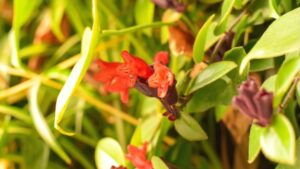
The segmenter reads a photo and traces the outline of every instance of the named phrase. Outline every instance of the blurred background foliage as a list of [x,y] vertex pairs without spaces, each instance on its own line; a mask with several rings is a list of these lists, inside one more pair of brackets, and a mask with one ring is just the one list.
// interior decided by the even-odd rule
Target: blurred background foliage
[[[150,142],[150,156],[154,155],[162,158],[167,165],[180,169],[238,169],[275,168],[277,164],[260,155],[252,164],[248,163],[248,145],[251,120],[231,108],[231,99],[236,93],[236,87],[250,76],[261,84],[272,75],[277,73],[286,58],[299,57],[299,51],[289,47],[275,58],[273,56],[251,61],[246,73],[239,75],[237,67],[246,55],[272,22],[282,15],[299,7],[300,0],[171,0],[173,5],[163,6],[154,0],[99,0],[95,3],[89,0],[0,0],[0,168],[43,169],[83,168],[88,169],[99,168],[99,163],[106,162],[96,154],[102,150],[117,159],[123,154],[111,155],[104,143],[113,144],[110,140],[102,140],[106,137],[115,138],[124,153],[128,144],[140,145],[144,142]],[[107,93],[101,84],[93,80],[94,73],[98,71],[93,61],[98,58],[108,61],[122,61],[120,56],[121,50],[126,50],[152,64],[153,56],[159,51],[168,51],[170,55],[169,66],[177,80],[177,88],[182,100],[180,110],[185,114],[182,119],[188,119],[175,126],[162,115],[165,110],[158,100],[144,96],[135,90],[130,90],[130,101],[128,105],[121,104],[118,94]],[[289,101],[284,109],[298,138],[299,133],[299,117],[296,113],[299,109],[299,96]],[[56,99],[68,78],[71,87],[67,85],[69,97],[62,96],[62,100]],[[66,112],[54,110],[57,103],[65,107]],[[273,81],[269,80],[266,86],[272,88]],[[79,70],[75,69],[74,64],[84,66]],[[299,23],[300,14],[295,18],[295,24]],[[80,72],[78,76],[72,75],[73,72]],[[300,93],[299,82],[296,91]],[[196,79],[196,85],[190,82]],[[285,42],[289,46],[294,43]],[[298,71],[293,74],[292,81]],[[274,32],[280,33],[280,28]],[[181,127],[191,127],[185,130]],[[127,167],[132,168],[127,161]],[[85,29],[90,26],[92,30]],[[285,88],[289,89],[290,83]]]

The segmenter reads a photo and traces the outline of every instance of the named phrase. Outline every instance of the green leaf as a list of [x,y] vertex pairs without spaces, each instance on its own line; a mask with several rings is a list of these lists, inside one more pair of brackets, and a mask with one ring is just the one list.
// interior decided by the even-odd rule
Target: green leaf
[[121,147],[117,141],[111,138],[102,138],[98,143],[95,152],[95,158],[96,164],[98,169],[107,169],[113,167],[111,166],[116,166],[125,165],[125,157],[123,151]]
[[300,104],[300,82],[298,81],[296,88],[296,96],[298,104],[299,106]]
[[[154,15],[154,10],[155,8],[154,3],[151,2],[151,0],[137,0],[135,5],[135,9],[134,14],[137,25],[143,25],[152,23]],[[145,32],[147,35],[151,35],[151,30],[145,30]]]
[[148,141],[146,142],[153,141],[154,136],[158,133],[159,133],[160,127],[159,128],[162,119],[161,116],[156,115],[152,115],[141,123],[141,137],[143,142]]
[[0,114],[4,114],[12,116],[27,123],[31,124],[32,122],[32,121],[28,113],[29,112],[27,112],[22,109],[16,107],[0,104]]
[[[224,60],[228,61],[232,61],[238,65],[242,62],[242,60],[246,55],[246,53],[243,47],[235,47],[231,49],[224,54]],[[236,85],[241,83],[242,81],[246,80],[248,75],[248,71],[245,71],[243,75],[239,75],[238,68],[238,67],[233,70],[229,72],[227,76],[232,79],[232,80]]]
[[65,9],[66,8],[66,4],[65,0],[52,0],[51,3],[51,28],[56,37],[61,41],[65,40],[64,39],[64,36],[61,29],[61,22],[63,18]]
[[206,40],[208,31],[208,29],[210,26],[214,17],[214,15],[211,15],[207,21],[206,21],[197,34],[197,36],[193,46],[193,57],[195,62],[198,63],[202,61],[204,57],[205,51]]
[[242,73],[247,65],[251,59],[261,59],[274,57],[278,56],[298,50],[299,50],[300,42],[300,7],[299,7],[283,15],[278,19],[273,22],[263,34],[261,37],[244,59],[241,64],[240,70],[240,74]]
[[203,112],[217,105],[218,104],[224,104],[224,95],[228,96],[230,95],[229,91],[231,86],[227,84],[224,80],[220,79],[218,80],[213,82],[208,85],[207,85],[193,93],[192,97],[187,104],[185,110],[187,113],[198,112]]
[[217,34],[220,34],[225,31],[229,16],[231,12],[235,2],[235,0],[224,0],[222,4],[221,13],[221,17],[219,22],[215,30],[216,35]]
[[41,80],[37,79],[36,80],[30,91],[29,100],[29,107],[32,119],[33,119],[33,123],[37,131],[42,138],[53,150],[55,152],[67,163],[69,164],[71,163],[71,159],[68,156],[60,146],[55,139],[55,138],[48,125],[40,110],[38,103],[38,94],[40,86],[40,81]]
[[262,133],[261,134],[260,142],[262,150],[265,156],[269,159],[275,162],[287,164],[294,164],[295,160],[295,134],[292,126],[288,119],[282,114],[277,113],[279,114],[274,115],[273,120],[271,125],[264,129]]
[[69,102],[72,95],[80,84],[81,81],[87,70],[92,59],[94,50],[98,42],[100,35],[101,30],[99,18],[99,4],[98,6],[99,1],[95,0],[93,0],[92,8],[93,22],[93,26],[92,31],[87,27],[84,32],[81,47],[81,56],[73,68],[66,82],[60,92],[57,99],[56,103],[55,112],[54,127],[63,134],[68,135],[73,135],[76,133],[72,132],[69,132],[62,129],[59,125],[67,108]]
[[299,169],[300,163],[300,138],[298,138],[296,142],[296,161],[294,165],[278,164],[276,168],[277,169]]
[[278,11],[278,9],[279,3],[278,5],[278,0],[269,0],[269,5],[271,12],[271,16],[276,19],[277,19],[281,16],[280,15]]
[[201,72],[197,75],[191,84],[189,85],[188,94],[192,93],[201,88],[213,82],[222,77],[237,66],[234,62],[230,61],[222,61],[211,64],[207,67]]
[[151,163],[152,163],[154,169],[169,169],[169,168],[159,157],[155,156],[154,155],[151,159]]
[[189,115],[185,113],[183,113],[179,116],[181,117],[174,122],[174,123],[176,131],[184,138],[191,141],[196,141],[203,140],[207,139],[207,136],[205,132],[195,119],[193,118]]
[[275,85],[277,77],[277,75],[273,75],[273,76],[268,77],[268,79],[266,79],[262,85],[262,89],[263,88],[269,92],[275,92]]
[[298,72],[300,71],[300,57],[296,57],[296,58],[291,59],[286,62],[282,65],[281,66],[278,72],[275,84],[275,88],[274,105],[275,106],[277,107],[280,103],[282,99],[282,98],[289,88]]
[[251,126],[249,138],[248,156],[248,162],[251,163],[255,160],[257,156],[258,156],[261,149],[260,143],[260,139],[263,129],[258,125],[253,123]]
[[267,70],[273,68],[274,68],[274,59],[270,58],[272,59],[266,59],[252,60],[250,63],[250,72],[257,72]]

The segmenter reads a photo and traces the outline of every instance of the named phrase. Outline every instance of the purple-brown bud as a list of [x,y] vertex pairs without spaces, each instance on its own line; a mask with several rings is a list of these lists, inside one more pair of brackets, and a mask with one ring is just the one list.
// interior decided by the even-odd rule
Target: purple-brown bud
[[251,79],[249,79],[241,84],[238,89],[238,95],[233,98],[233,105],[242,113],[248,116],[253,119],[255,119],[257,124],[264,127],[270,124],[271,122],[273,112],[273,108],[272,104],[273,100],[273,94],[263,89],[258,90],[260,89],[259,88],[255,81]]
[[181,12],[185,11],[186,7],[187,6],[183,3],[177,0],[153,0],[151,1],[160,7],[165,9],[168,8],[172,8],[179,12]]

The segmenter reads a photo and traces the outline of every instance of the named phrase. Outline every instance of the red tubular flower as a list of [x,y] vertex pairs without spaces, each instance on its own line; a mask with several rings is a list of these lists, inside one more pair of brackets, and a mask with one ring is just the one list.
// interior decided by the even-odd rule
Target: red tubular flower
[[103,60],[97,60],[96,62],[101,70],[95,74],[94,78],[98,81],[103,82],[105,85],[105,89],[110,92],[119,92],[121,95],[121,99],[123,103],[127,103],[128,101],[128,94],[129,88],[133,87],[135,83],[136,79],[136,76],[130,76],[130,74],[125,74],[119,71],[119,67],[123,66],[122,65],[121,63],[115,62],[110,63],[102,61]]
[[129,144],[127,148],[128,150],[128,154],[126,154],[126,158],[131,161],[134,166],[138,169],[153,169],[151,162],[146,158],[147,152],[147,143],[144,143],[142,147],[137,147],[130,145]]
[[130,54],[126,51],[122,51],[121,55],[125,62],[126,63],[122,65],[121,69],[125,70],[124,72],[146,79],[153,74],[153,71],[145,61],[137,57]]
[[173,74],[167,66],[164,65],[168,63],[168,54],[165,52],[159,52],[155,57],[155,62],[153,66],[154,68],[154,73],[149,77],[148,82],[149,86],[153,88],[157,88],[157,94],[159,98],[164,98],[166,95],[168,91],[169,86],[172,86],[174,81],[174,76]]

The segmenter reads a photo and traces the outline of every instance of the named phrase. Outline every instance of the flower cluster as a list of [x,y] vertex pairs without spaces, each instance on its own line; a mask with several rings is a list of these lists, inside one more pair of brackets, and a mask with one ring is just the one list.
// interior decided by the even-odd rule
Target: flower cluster
[[158,52],[154,59],[154,64],[150,66],[143,60],[136,56],[131,55],[127,51],[123,51],[121,55],[125,63],[115,62],[106,62],[100,59],[96,60],[99,70],[94,76],[95,80],[99,81],[105,84],[105,89],[110,92],[116,92],[120,93],[122,102],[124,103],[128,103],[128,95],[129,89],[134,87],[142,93],[150,97],[156,97],[161,101],[168,112],[165,116],[168,116],[170,120],[176,119],[178,115],[176,108],[174,106],[177,101],[177,92],[175,86],[176,81],[175,80],[174,75],[171,71],[166,65],[168,64],[169,60],[167,52]]
[[[152,164],[150,160],[147,160],[147,143],[144,143],[142,147],[137,147],[130,145],[128,145],[127,150],[128,150],[128,154],[126,154],[126,158],[137,168],[135,169],[153,169],[153,168]],[[118,167],[112,166],[111,169],[126,169],[126,167],[120,166]]]
[[257,124],[264,127],[269,125],[271,123],[273,111],[273,104],[272,106],[273,98],[273,94],[263,89],[259,89],[259,88],[255,81],[251,79],[249,79],[241,84],[238,89],[238,96],[233,97],[233,104],[237,109],[238,107],[239,111],[246,115],[255,120]]

